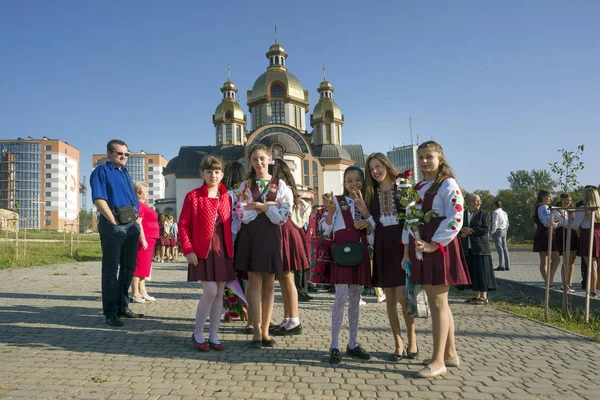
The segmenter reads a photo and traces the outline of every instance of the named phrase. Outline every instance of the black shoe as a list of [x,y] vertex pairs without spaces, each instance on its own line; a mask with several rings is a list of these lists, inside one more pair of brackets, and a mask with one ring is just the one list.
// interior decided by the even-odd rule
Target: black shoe
[[106,318],[106,322],[108,325],[115,326],[123,326],[124,324],[118,317],[114,316],[112,317],[108,317]]
[[500,266],[496,268],[495,267],[495,271],[505,271],[506,269],[504,267]]
[[288,336],[299,335],[301,334],[303,329],[301,324],[299,324],[299,325],[295,327],[288,330],[283,327],[281,327],[273,332],[272,334],[276,336]]
[[255,348],[262,348],[262,340],[252,340],[251,342],[251,346]]
[[368,360],[371,359],[371,354],[365,351],[361,346],[357,344],[357,345],[354,349],[350,349],[348,345],[346,351],[347,355],[359,358],[364,360]]
[[409,352],[407,347],[405,352],[404,357],[408,359],[418,359],[419,355],[418,346],[416,352]]
[[263,347],[274,347],[276,345],[276,341],[275,340],[271,338],[271,339],[268,340],[264,339],[263,338],[261,344],[262,342]]
[[254,328],[253,327],[249,327],[247,326],[243,328],[243,333],[249,335],[249,334],[253,334],[254,330]]
[[332,349],[331,348],[329,355],[329,359],[330,363],[335,364],[339,364],[342,360],[342,358],[340,350],[336,348]]
[[511,269],[508,267],[507,267],[503,270],[508,271]]
[[122,318],[129,318],[133,319],[137,318],[141,318],[145,315],[143,314],[141,314],[135,313],[129,309],[127,309],[123,312],[121,312],[117,314],[117,317]]
[[318,291],[315,285],[311,283],[309,283],[307,291],[310,293],[314,293],[318,292]]
[[309,296],[306,294],[302,292],[298,292],[298,301],[301,302],[309,302],[310,300]]

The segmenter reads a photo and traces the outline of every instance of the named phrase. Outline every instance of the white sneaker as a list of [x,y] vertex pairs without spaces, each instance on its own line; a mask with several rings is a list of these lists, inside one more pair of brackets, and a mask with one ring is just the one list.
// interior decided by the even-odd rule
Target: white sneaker
[[359,305],[366,305],[367,304],[361,297],[360,303],[359,301]]
[[145,298],[141,298],[139,299],[132,296],[131,298],[130,296],[130,301],[134,303],[145,303]]
[[377,297],[377,301],[378,303],[382,303],[386,301],[386,297],[385,294],[381,294],[383,295]]
[[156,300],[155,297],[147,295],[145,295],[144,297],[143,295],[143,300],[147,301],[152,302]]

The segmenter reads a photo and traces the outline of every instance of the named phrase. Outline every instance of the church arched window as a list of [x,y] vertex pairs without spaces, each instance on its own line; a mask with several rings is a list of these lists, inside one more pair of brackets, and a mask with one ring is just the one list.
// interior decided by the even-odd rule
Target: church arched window
[[279,98],[283,98],[285,95],[285,90],[283,86],[279,84],[274,84],[276,85],[271,86],[271,96],[272,98],[276,97]]
[[284,154],[284,150],[282,146],[278,144],[275,144],[272,148],[272,158],[276,158],[283,159]]
[[329,122],[331,122],[333,119],[333,114],[331,110],[327,110],[329,111],[326,111],[325,116],[326,120]]

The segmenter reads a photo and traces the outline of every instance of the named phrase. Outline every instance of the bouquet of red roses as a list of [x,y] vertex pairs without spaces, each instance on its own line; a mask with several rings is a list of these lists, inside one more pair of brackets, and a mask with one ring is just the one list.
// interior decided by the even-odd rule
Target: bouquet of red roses
[[[404,221],[404,230],[410,230],[412,233],[415,240],[420,239],[419,227],[425,223],[429,222],[431,218],[439,215],[440,214],[432,210],[425,213],[419,208],[416,206],[421,204],[422,200],[417,192],[413,187],[411,180],[413,174],[413,170],[407,170],[398,175],[396,182],[397,188],[397,196],[401,205],[406,209],[406,213],[398,215],[398,220]],[[422,260],[423,258],[422,252],[416,252],[417,259]]]
[[223,299],[223,305],[226,310],[226,314],[232,318],[240,318],[246,314],[242,300],[239,297],[234,291],[229,288],[225,288]]

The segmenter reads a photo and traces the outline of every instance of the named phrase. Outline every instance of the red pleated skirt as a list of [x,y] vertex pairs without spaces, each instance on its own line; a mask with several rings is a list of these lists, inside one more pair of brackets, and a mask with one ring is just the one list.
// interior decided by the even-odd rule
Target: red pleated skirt
[[[588,257],[589,253],[590,229],[581,229],[579,240],[579,246],[578,250],[577,255],[581,257]],[[592,240],[593,247],[592,248],[592,257],[596,258],[600,258],[600,224],[595,224],[594,232],[594,236]]]
[[207,258],[205,259],[198,259],[198,264],[195,266],[188,264],[188,281],[222,281],[226,282],[235,279],[236,275],[233,266],[233,259],[227,258],[226,253],[223,224],[217,224],[215,228],[212,238]]
[[[443,253],[440,249],[432,253],[424,253],[422,261],[416,258],[415,242],[411,234],[409,246],[411,266],[411,272],[410,281],[416,283],[424,285],[470,285],[471,283],[467,264],[458,234],[445,248]],[[437,217],[422,226],[421,235],[422,240],[430,242],[438,227],[445,217]]]
[[308,257],[305,248],[305,241],[303,236],[298,229],[292,223],[289,219],[281,228],[281,233],[283,264],[283,272],[291,272],[309,269]]

